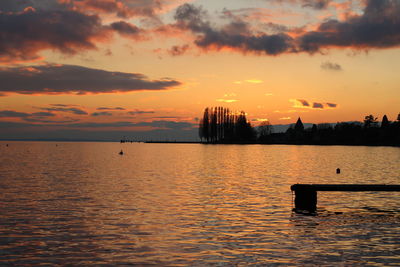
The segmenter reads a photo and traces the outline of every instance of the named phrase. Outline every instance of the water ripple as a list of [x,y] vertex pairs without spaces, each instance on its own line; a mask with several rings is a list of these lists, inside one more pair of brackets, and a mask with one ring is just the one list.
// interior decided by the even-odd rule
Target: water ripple
[[[59,143],[15,142],[8,147],[3,146],[0,151],[0,265],[115,265],[196,266],[335,265],[376,266],[400,264],[400,194],[386,193],[347,193],[335,192],[318,194],[318,216],[305,216],[292,213],[292,198],[289,186],[296,183],[400,183],[400,152],[399,148],[291,146],[234,146],[92,143]],[[122,145],[125,153],[123,157],[117,154]],[[342,175],[334,174],[337,167],[342,169]]]

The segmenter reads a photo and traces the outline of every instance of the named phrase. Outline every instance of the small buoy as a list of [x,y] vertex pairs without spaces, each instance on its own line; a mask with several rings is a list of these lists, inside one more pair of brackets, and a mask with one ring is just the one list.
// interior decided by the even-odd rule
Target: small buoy
[[340,168],[337,168],[336,171],[337,174],[340,174]]
[[125,153],[121,150],[119,153],[119,155],[123,155]]

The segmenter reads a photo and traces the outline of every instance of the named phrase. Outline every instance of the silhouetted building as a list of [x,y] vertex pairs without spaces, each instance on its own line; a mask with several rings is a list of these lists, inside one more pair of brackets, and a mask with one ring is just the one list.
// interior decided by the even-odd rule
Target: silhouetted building
[[294,127],[294,129],[297,133],[298,132],[304,131],[304,126],[302,122],[300,117],[299,117]]

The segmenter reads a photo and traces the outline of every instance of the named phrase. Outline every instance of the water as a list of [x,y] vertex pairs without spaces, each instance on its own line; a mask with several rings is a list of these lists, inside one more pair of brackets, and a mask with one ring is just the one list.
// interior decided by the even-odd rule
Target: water
[[[305,216],[292,213],[292,197],[289,187],[295,183],[377,183],[400,184],[400,149],[388,147],[296,146],[156,144],[19,142],[0,142],[0,265],[87,265],[228,266],[269,265],[298,266],[302,265],[383,266],[400,264],[400,192],[320,192],[318,198],[318,216]],[[126,152],[122,157],[117,153],[122,149]],[[335,170],[339,167],[343,173],[337,175]]]

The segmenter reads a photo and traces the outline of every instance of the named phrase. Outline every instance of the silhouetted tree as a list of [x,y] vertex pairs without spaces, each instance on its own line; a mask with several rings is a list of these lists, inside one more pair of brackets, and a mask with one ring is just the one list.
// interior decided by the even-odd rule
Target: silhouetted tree
[[387,128],[389,125],[389,121],[386,115],[384,115],[382,119],[381,126],[381,128]]
[[212,108],[206,108],[203,115],[203,119],[200,120],[199,127],[199,137],[207,142],[218,143],[241,142],[254,142],[255,133],[251,125],[247,120],[245,113],[243,111],[237,115],[229,111],[229,109],[221,107],[216,107]]
[[375,126],[377,122],[377,118],[376,118],[371,114],[372,115],[365,116],[364,123],[364,127],[367,128]]
[[317,126],[318,125],[314,124],[313,123],[311,131],[314,133],[317,132]]
[[203,119],[201,120],[200,127],[199,131],[203,134],[200,135],[208,142],[210,141],[210,119],[209,108],[206,108],[203,115]]
[[258,128],[258,140],[263,143],[265,143],[269,141],[269,138],[273,131],[273,129],[269,121],[265,121],[261,123]]

